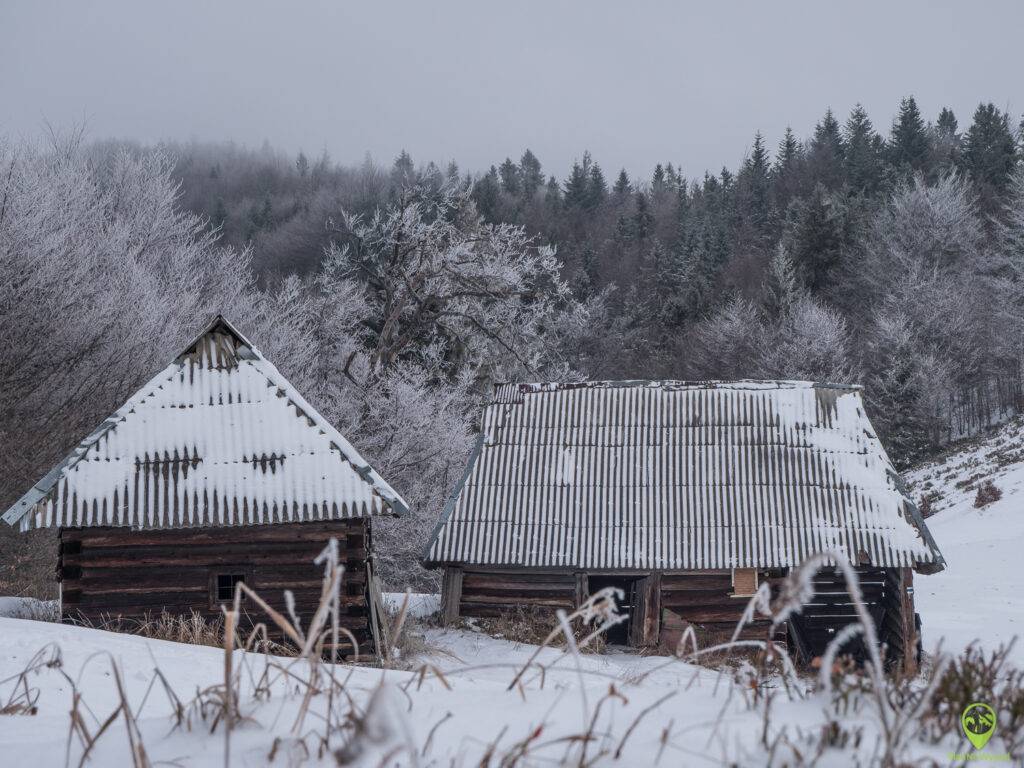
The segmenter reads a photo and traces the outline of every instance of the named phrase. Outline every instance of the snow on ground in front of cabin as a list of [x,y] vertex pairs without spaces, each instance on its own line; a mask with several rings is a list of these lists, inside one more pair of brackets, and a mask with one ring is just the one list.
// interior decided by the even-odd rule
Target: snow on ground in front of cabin
[[28,619],[35,619],[45,621],[56,621],[59,617],[59,609],[57,600],[41,600],[30,597],[8,596],[0,596],[0,617]]
[[407,615],[416,618],[426,618],[440,611],[440,594],[434,593],[410,593],[406,604],[406,592],[393,592],[391,593],[383,593],[383,600],[385,609],[392,614],[398,614],[403,605],[407,605]]
[[[335,672],[359,709],[371,711],[363,753],[344,765],[476,766],[493,749],[493,764],[533,736],[529,758],[520,766],[578,763],[580,743],[571,738],[586,731],[593,719],[596,739],[588,745],[588,757],[607,752],[595,765],[640,766],[659,765],[766,765],[761,710],[746,703],[746,692],[727,675],[662,657],[618,652],[581,656],[578,670],[572,657],[546,648],[537,660],[549,666],[545,675],[527,674],[520,689],[507,690],[517,668],[526,663],[537,647],[493,638],[469,630],[426,630],[432,650],[427,658],[445,677],[341,665]],[[0,619],[0,710],[15,690],[15,679],[42,648],[46,659],[58,647],[62,666],[32,673],[27,681],[38,706],[36,715],[0,715],[3,765],[64,766],[72,698],[72,679],[89,707],[82,715],[93,734],[119,703],[112,662],[117,664],[148,760],[184,766],[224,766],[223,726],[215,731],[187,704],[198,692],[223,680],[225,655],[219,649],[173,643],[79,627],[15,619]],[[292,732],[302,698],[298,688],[276,678],[269,698],[255,699],[249,676],[264,669],[266,658],[235,653],[234,663],[242,667],[241,711],[249,718],[232,733],[232,765],[336,764],[330,753],[316,756],[317,733],[327,697],[314,696],[311,713],[298,735],[306,737],[301,747]],[[789,739],[801,745],[806,734],[822,733],[825,701],[820,693],[790,700],[777,685],[767,736],[772,740],[784,729]],[[96,766],[131,765],[125,721],[119,716],[97,742],[88,764]],[[864,727],[859,764],[872,764],[876,742],[870,704],[843,718],[844,727]],[[158,668],[192,716],[191,730],[174,727],[171,704],[161,685],[152,683]],[[913,745],[910,756],[939,758],[960,745],[952,736],[944,746]],[[846,766],[854,757],[850,751],[827,750],[817,766]],[[279,658],[300,679],[307,662]],[[70,765],[77,765],[83,749],[74,737]],[[275,740],[279,740],[273,763],[269,759]],[[336,706],[345,706],[346,698],[335,697]],[[620,760],[613,756],[625,739]]]
[[[1018,637],[1012,658],[1018,666],[1024,666],[1024,598],[1018,581],[1024,559],[1024,421],[1018,420],[1003,427],[993,435],[906,474],[916,502],[929,493],[934,514],[925,520],[947,563],[945,570],[935,575],[915,575],[915,605],[922,618],[925,649],[933,649],[941,639],[944,650],[958,652],[974,641],[986,648],[995,648]],[[1002,491],[1002,499],[980,509],[974,507],[978,484],[989,479]]]

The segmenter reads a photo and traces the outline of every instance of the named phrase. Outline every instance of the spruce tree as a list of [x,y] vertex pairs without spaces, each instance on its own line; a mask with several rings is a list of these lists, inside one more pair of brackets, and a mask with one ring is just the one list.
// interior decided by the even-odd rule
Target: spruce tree
[[652,192],[655,198],[660,197],[666,190],[666,175],[665,170],[661,163],[657,163],[652,176],[652,182],[651,186]]
[[785,211],[791,201],[799,191],[802,159],[802,148],[791,128],[787,127],[783,138],[780,142],[776,154],[776,159],[771,171],[772,188],[776,208],[780,211]]
[[618,198],[623,198],[627,196],[631,193],[632,189],[628,175],[624,167],[620,172],[612,189],[614,195]]
[[931,165],[934,176],[939,176],[962,168],[962,144],[961,137],[958,131],[958,122],[952,110],[945,107],[941,110],[935,125],[931,142],[932,148],[932,156]]
[[488,221],[492,222],[496,220],[500,197],[500,182],[497,168],[492,165],[488,172],[475,183],[472,192],[472,198],[482,216]]
[[551,211],[556,213],[560,210],[564,200],[561,188],[556,177],[552,175],[549,177],[545,186],[544,205]]
[[522,193],[525,198],[532,198],[540,187],[544,184],[544,177],[541,164],[538,158],[534,155],[530,149],[526,149],[521,158],[519,167],[522,186]]
[[565,184],[564,195],[564,201],[569,207],[585,208],[589,200],[589,194],[590,173],[592,161],[589,152],[584,152],[582,160],[574,162],[568,179]]
[[403,148],[394,162],[392,172],[392,176],[396,183],[400,185],[405,184],[410,184],[414,182],[414,167],[412,159],[408,152]]
[[818,184],[807,198],[795,201],[791,207],[785,241],[790,255],[806,286],[817,295],[830,286],[848,239],[846,210],[842,203],[842,198],[828,191],[822,184]]
[[501,186],[504,192],[514,197],[519,195],[521,191],[521,180],[519,167],[508,157],[499,168],[499,175],[501,182]]
[[769,234],[769,225],[773,217],[771,212],[770,179],[769,159],[762,134],[758,131],[755,135],[751,152],[744,161],[737,179],[737,206],[738,222],[737,243],[740,248],[757,251],[763,251]]
[[843,163],[845,148],[839,124],[830,107],[821,121],[816,125],[807,158],[812,182],[822,184],[828,189],[835,189],[842,185],[844,176]]
[[975,112],[973,122],[963,139],[963,161],[965,169],[973,181],[978,192],[980,205],[984,211],[992,213],[998,208],[1006,191],[1017,162],[1017,144],[1009,123],[1009,116],[998,109],[991,103],[979,105]]
[[872,195],[878,188],[882,180],[883,170],[882,154],[883,144],[881,137],[876,133],[863,105],[857,104],[852,111],[846,123],[844,130],[845,151],[844,164],[847,182],[854,192]]
[[602,170],[598,164],[594,163],[590,170],[589,180],[587,188],[587,208],[593,209],[599,206],[606,200],[608,192],[607,184]]
[[945,135],[952,136],[957,135],[958,122],[952,110],[947,107],[943,107],[940,112],[936,125],[937,130],[940,135]]
[[931,150],[924,121],[912,95],[901,100],[899,111],[893,123],[889,144],[889,153],[890,163],[895,167],[898,177],[909,178],[916,172],[925,171]]
[[650,207],[646,193],[641,191],[636,196],[636,209],[633,217],[632,226],[632,234],[638,245],[643,243],[650,235],[654,220]]

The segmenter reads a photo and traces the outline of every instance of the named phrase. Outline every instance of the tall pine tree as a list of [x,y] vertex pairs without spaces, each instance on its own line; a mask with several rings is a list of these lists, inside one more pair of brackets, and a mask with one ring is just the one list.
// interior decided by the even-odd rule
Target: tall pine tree
[[990,213],[996,211],[1001,204],[1017,162],[1017,144],[1009,123],[1009,117],[992,104],[979,104],[974,114],[973,123],[963,138],[963,159],[964,167],[974,183],[979,195],[979,200],[982,210]]
[[863,105],[857,104],[852,111],[844,127],[844,137],[846,148],[844,163],[847,182],[855,193],[870,195],[877,191],[881,183],[883,174],[883,141],[875,131]]
[[810,147],[807,161],[812,183],[822,184],[828,189],[836,189],[842,185],[844,175],[843,164],[845,149],[839,124],[830,107],[822,120],[816,125]]
[[898,113],[893,123],[889,143],[889,159],[899,177],[907,179],[917,172],[926,171],[930,153],[930,145],[924,121],[913,96],[908,96],[901,101]]

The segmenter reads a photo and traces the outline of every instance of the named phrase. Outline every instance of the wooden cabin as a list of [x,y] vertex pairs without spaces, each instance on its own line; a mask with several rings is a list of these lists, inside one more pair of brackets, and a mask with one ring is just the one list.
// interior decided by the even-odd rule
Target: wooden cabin
[[[912,658],[916,634],[911,573],[941,570],[943,559],[867,419],[860,388],[787,381],[685,382],[627,382],[499,385],[483,414],[479,442],[424,555],[427,566],[444,568],[442,606],[445,617],[490,617],[517,605],[572,609],[600,587],[621,587],[629,619],[610,640],[648,647],[691,624],[707,642],[730,636],[760,582],[775,584],[792,568],[818,552],[841,551],[858,567],[864,594],[892,658]],[[821,653],[835,633],[855,618],[840,575],[828,569],[818,574],[816,596],[789,625],[783,637],[807,660]],[[755,622],[742,636],[765,638],[767,622]]]
[[[63,620],[107,625],[111,619],[141,620],[167,612],[220,618],[222,604],[231,602],[235,583],[243,580],[279,611],[285,612],[284,590],[291,590],[304,628],[319,601],[324,569],[312,562],[332,537],[338,540],[343,567],[341,624],[357,639],[361,655],[375,652],[379,602],[374,597],[372,519],[380,515],[400,515],[408,509],[399,495],[374,471],[346,439],[299,395],[275,367],[229,323],[219,316],[167,367],[145,385],[3,515],[5,522],[26,529],[51,526],[59,528],[58,576]],[[250,623],[268,619],[244,601]]]

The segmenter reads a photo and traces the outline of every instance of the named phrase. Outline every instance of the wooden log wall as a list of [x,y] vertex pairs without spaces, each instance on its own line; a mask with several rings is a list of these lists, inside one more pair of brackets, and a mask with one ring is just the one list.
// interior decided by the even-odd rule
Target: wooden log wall
[[[216,599],[216,574],[244,573],[249,586],[273,607],[286,614],[283,592],[291,589],[304,628],[308,627],[321,595],[323,568],[312,562],[332,536],[339,540],[339,557],[345,568],[342,585],[342,626],[351,631],[360,645],[359,654],[373,653],[367,602],[367,557],[370,529],[368,517],[347,520],[236,527],[213,527],[158,530],[136,530],[120,527],[63,528],[60,533],[58,575],[62,585],[62,619],[97,626],[119,620],[137,621],[159,616],[162,611],[186,616],[193,610],[208,619],[221,619],[220,603]],[[249,601],[243,626],[266,621],[272,639],[283,639],[263,612]]]
[[[710,642],[729,639],[739,622],[751,596],[733,596],[732,574],[730,570],[675,571],[663,574],[661,578],[661,606],[695,627],[699,644],[706,645]],[[740,639],[765,639],[770,623],[765,620],[757,620],[742,629]],[[762,581],[768,577],[765,572],[761,572],[758,579]],[[783,633],[778,633],[777,640],[785,640]]]
[[[635,597],[646,596],[646,605],[634,607],[633,621],[640,619],[640,624],[632,628],[631,644],[652,645],[658,642],[662,608],[667,608],[695,626],[700,641],[731,636],[748,602],[750,597],[733,597],[731,570],[659,573],[618,572],[601,574],[637,580]],[[519,607],[537,607],[554,612],[558,607],[570,612],[586,598],[587,574],[564,571],[545,571],[465,569],[450,566],[445,572],[442,590],[442,611],[447,621],[461,616],[489,618]],[[744,628],[741,638],[764,639],[769,625],[767,621],[760,620]],[[778,632],[775,638],[784,642],[784,632]]]
[[[887,646],[887,660],[893,664],[901,660],[912,663],[916,639],[913,602],[905,587],[912,585],[911,569],[889,569],[866,566],[856,567],[864,602],[877,629],[880,642]],[[811,658],[823,655],[828,644],[842,628],[859,620],[841,571],[823,568],[814,578],[815,596],[792,621],[794,630],[799,632]],[[865,659],[866,649],[858,636],[846,646],[844,651],[859,660]]]
[[[570,612],[577,606],[577,581],[573,572],[492,570],[461,570],[461,595],[454,591],[450,595],[446,592],[447,601],[458,599],[458,616],[487,618],[500,616],[502,612],[519,607],[538,607],[550,610],[553,617],[555,609],[562,608]],[[445,576],[449,584],[453,583],[454,576]],[[454,617],[446,606],[446,614],[450,619]]]

